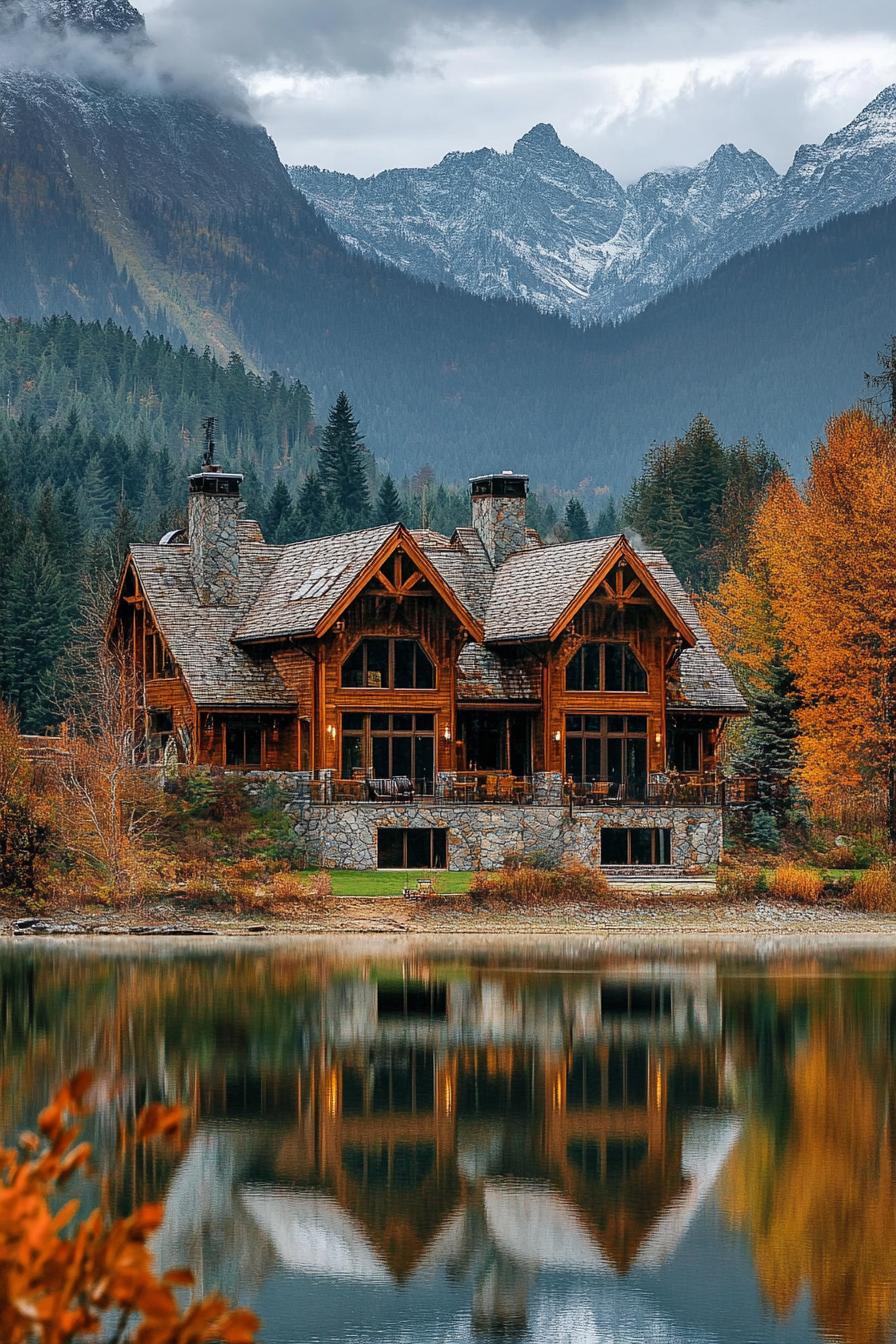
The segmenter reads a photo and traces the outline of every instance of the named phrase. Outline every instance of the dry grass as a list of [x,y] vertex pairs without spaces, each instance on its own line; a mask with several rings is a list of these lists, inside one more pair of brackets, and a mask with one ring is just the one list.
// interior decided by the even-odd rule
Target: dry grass
[[497,872],[480,872],[475,875],[469,891],[474,904],[503,904],[509,906],[526,908],[562,904],[597,902],[607,899],[609,890],[605,875],[599,870],[592,870],[583,865],[571,863],[559,869],[546,869],[522,866],[513,866]]
[[786,863],[773,870],[769,880],[769,889],[772,896],[779,900],[799,902],[812,905],[817,904],[824,890],[824,879],[818,871],[802,867],[793,863]]
[[716,891],[719,898],[725,901],[739,901],[755,898],[760,892],[762,885],[762,871],[759,865],[740,862],[728,856],[723,856],[716,873]]
[[846,902],[850,907],[868,912],[883,913],[896,913],[896,880],[892,869],[887,867],[875,867],[865,871],[851,887],[846,896]]

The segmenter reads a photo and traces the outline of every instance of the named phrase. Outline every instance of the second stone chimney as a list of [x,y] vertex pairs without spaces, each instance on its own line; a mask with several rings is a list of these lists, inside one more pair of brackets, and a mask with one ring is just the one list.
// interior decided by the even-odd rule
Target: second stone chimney
[[244,477],[240,474],[222,472],[216,464],[206,462],[202,470],[189,478],[188,520],[188,538],[193,579],[202,605],[216,607],[237,606],[239,585],[239,545],[238,524],[241,512],[240,487]]
[[526,500],[528,492],[528,477],[508,471],[471,478],[472,524],[484,545],[493,566],[498,567],[510,554],[526,549]]

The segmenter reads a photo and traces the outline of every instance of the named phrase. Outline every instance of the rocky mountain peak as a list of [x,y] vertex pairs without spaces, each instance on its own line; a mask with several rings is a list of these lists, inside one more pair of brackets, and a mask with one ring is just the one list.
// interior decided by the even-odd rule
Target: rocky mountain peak
[[0,0],[0,31],[12,31],[29,25],[51,31],[73,30],[98,34],[109,37],[143,32],[145,28],[143,16],[126,0]]
[[515,142],[513,149],[514,154],[533,150],[554,152],[565,148],[555,129],[551,124],[542,122],[537,124]]

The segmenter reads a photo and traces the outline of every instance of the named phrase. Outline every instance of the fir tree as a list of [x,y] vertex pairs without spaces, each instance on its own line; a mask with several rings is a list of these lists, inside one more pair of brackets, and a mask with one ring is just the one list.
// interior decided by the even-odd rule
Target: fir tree
[[267,539],[277,543],[289,531],[293,512],[293,502],[288,488],[281,477],[277,482],[272,492],[263,515],[262,528]]
[[387,475],[382,482],[377,495],[375,514],[375,522],[379,525],[404,522],[405,516],[402,502],[391,475]]
[[565,526],[571,541],[583,540],[589,537],[590,531],[587,515],[578,497],[574,496],[567,503],[564,520]]
[[798,764],[796,711],[798,707],[795,675],[781,655],[777,654],[763,675],[762,684],[751,693],[751,717],[745,731],[742,746],[735,762],[736,772],[756,776],[758,796],[756,815],[765,814],[771,817],[777,827],[784,827],[792,820],[799,803],[799,795],[794,782],[794,775]]
[[618,536],[623,530],[623,523],[614,501],[611,497],[596,516],[593,531],[593,535],[597,537],[603,537]]
[[319,476],[311,471],[305,479],[299,492],[295,508],[295,528],[299,539],[308,539],[324,535],[327,510],[327,500]]
[[370,503],[366,449],[346,393],[341,392],[330,412],[322,437],[320,453],[320,473],[333,518],[339,513],[346,527],[357,529],[367,525],[370,514]]
[[54,676],[57,660],[70,631],[63,581],[44,538],[29,530],[18,550],[10,575],[6,617],[8,647],[4,670],[4,694],[19,710],[23,731],[40,733],[52,722],[56,713]]

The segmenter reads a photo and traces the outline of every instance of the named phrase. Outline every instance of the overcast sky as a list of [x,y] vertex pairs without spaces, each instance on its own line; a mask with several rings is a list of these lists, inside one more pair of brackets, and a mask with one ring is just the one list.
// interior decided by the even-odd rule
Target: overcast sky
[[210,80],[231,71],[247,86],[253,110],[270,130],[284,160],[367,174],[391,167],[430,164],[451,150],[491,146],[504,151],[535,122],[551,121],[564,141],[628,182],[650,168],[698,162],[724,141],[760,151],[782,170],[803,141],[818,140],[851,119],[883,86],[896,82],[896,6],[892,0],[143,0],[149,33],[165,48],[191,54]]

